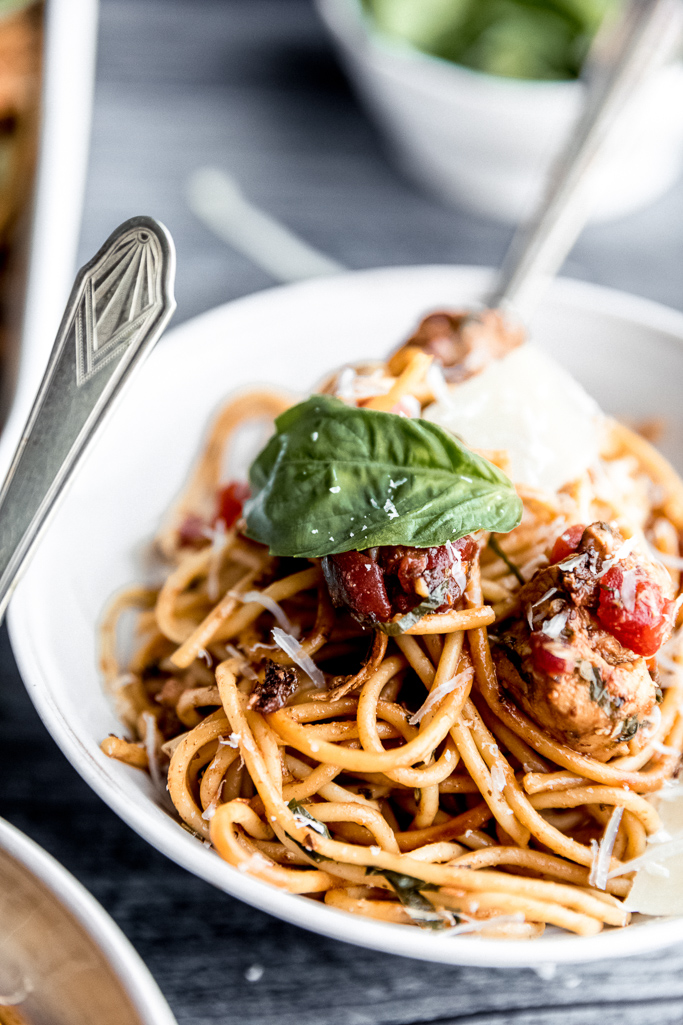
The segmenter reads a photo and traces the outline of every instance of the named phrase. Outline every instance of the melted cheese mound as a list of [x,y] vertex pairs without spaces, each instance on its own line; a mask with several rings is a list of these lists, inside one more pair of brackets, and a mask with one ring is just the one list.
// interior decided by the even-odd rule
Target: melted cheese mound
[[565,369],[530,343],[526,343],[460,385],[450,386],[448,397],[444,396],[425,410],[423,416],[461,438],[471,448],[488,450],[506,449],[510,460],[510,476],[514,482],[554,491],[582,475],[598,458],[603,434],[604,416],[595,402]]

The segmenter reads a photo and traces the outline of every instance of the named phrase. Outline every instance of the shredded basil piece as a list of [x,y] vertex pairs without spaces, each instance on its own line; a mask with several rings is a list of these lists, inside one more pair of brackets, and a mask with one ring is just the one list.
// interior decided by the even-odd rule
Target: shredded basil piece
[[371,866],[366,869],[366,875],[382,875],[389,883],[410,916],[420,927],[438,930],[448,928],[448,922],[441,916],[428,899],[424,897],[420,891],[438,890],[437,886],[414,877],[378,867]]
[[592,674],[589,684],[589,695],[591,700],[597,704],[607,712],[611,712],[611,700],[606,687],[600,676],[599,670],[591,666]]
[[609,716],[613,717],[624,703],[624,699],[619,696],[613,697],[609,692],[601,676],[599,669],[587,660],[582,660],[579,664],[579,675],[589,683],[589,697],[595,703]]
[[630,741],[636,734],[641,725],[636,715],[629,717],[624,721],[621,732],[616,738],[617,743]]
[[481,529],[505,533],[521,522],[522,504],[509,479],[497,467],[469,450],[442,428],[428,421],[362,408],[350,407],[330,396],[316,395],[283,413],[275,422],[276,432],[249,469],[252,497],[245,507],[248,536],[267,545],[273,555],[311,558],[385,545],[439,546]]
[[[306,824],[311,830],[328,839],[331,839],[331,835],[327,826],[315,817],[307,810],[303,804],[295,799],[288,801],[288,808],[292,811],[295,816],[306,820]],[[308,857],[317,862],[328,861],[331,859],[306,846],[287,834],[292,842]]]
[[510,571],[514,574],[520,585],[524,585],[525,581],[518,567],[510,560],[493,535],[490,536],[488,544],[497,556],[501,558]]
[[331,835],[327,826],[311,814],[304,804],[293,798],[287,805],[294,815],[305,819],[307,823],[311,823],[310,828],[327,839],[331,839]]

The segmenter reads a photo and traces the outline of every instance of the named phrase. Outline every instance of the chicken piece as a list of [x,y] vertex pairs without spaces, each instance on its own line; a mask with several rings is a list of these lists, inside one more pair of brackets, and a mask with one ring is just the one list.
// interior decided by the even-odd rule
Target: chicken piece
[[[538,629],[531,631],[525,621],[520,619],[501,635],[492,652],[501,685],[536,723],[557,740],[577,751],[603,761],[624,750],[619,746],[633,738],[641,727],[654,722],[658,691],[644,658],[623,647],[615,637],[602,628],[587,609],[574,607],[561,596],[541,603],[534,611]],[[551,582],[547,578],[542,580],[542,587]],[[542,627],[551,630],[551,635],[545,634]]]
[[322,561],[323,571],[333,603],[337,607],[346,606],[354,617],[364,625],[371,626],[401,618],[426,601],[431,604],[430,611],[445,612],[453,607],[466,588],[469,570],[479,547],[478,541],[469,535],[455,542],[449,542],[445,545],[426,548],[403,546],[385,546],[327,556]]
[[414,335],[390,357],[387,365],[391,374],[399,375],[415,351],[423,351],[434,356],[436,361],[441,364],[445,379],[450,383],[459,383],[480,372],[491,362],[504,356],[522,343],[525,338],[524,329],[510,324],[499,311],[487,309],[477,313],[462,311],[445,311],[432,313],[422,321]]
[[670,576],[663,566],[633,551],[634,541],[624,542],[622,535],[608,524],[599,522],[586,527],[579,525],[570,528],[557,540],[550,557],[551,564],[557,564],[562,573],[562,586],[570,594],[573,604],[594,609],[601,625],[619,639],[622,644],[639,654],[650,657],[656,653],[671,633],[672,625],[673,589]]
[[647,727],[654,724],[661,693],[648,668],[646,657],[653,655],[671,631],[671,582],[664,569],[630,550],[618,531],[600,522],[588,527],[572,528],[556,542],[551,558],[560,560],[538,572],[519,592],[523,615],[502,632],[492,650],[500,682],[527,714],[554,738],[581,753],[603,761],[625,752],[624,744],[632,740],[636,749],[646,741]]

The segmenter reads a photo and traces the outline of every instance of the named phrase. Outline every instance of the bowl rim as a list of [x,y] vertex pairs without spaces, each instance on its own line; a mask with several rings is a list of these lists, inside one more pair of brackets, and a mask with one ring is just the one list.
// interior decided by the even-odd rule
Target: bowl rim
[[177,1025],[176,1020],[156,982],[144,962],[112,918],[82,884],[63,867],[54,857],[5,819],[0,818],[0,848],[37,878],[58,899],[60,903],[79,923],[103,955],[134,1007],[144,1025]]
[[[646,953],[683,940],[683,918],[654,919],[633,929],[614,930],[591,937],[566,936],[536,939],[532,943],[451,937],[421,932],[399,925],[360,918],[303,897],[289,894],[234,869],[190,835],[151,801],[142,806],[132,804],[120,780],[110,774],[83,742],[52,695],[48,674],[39,662],[28,624],[30,613],[30,568],[10,604],[8,621],[11,642],[26,688],[43,722],[72,765],[103,800],[136,832],[176,863],[242,901],[296,925],[324,935],[388,953],[443,963],[488,967],[526,967],[543,963],[567,964]],[[200,333],[213,323],[219,323],[235,309],[245,311],[286,293],[307,301],[323,288],[342,289],[358,281],[367,285],[380,280],[398,282],[407,275],[415,277],[447,272],[454,287],[466,293],[485,294],[494,272],[488,268],[463,265],[413,267],[393,267],[354,271],[272,288],[225,303],[181,324],[170,333],[152,358],[174,360],[174,352],[187,345],[186,336]],[[551,285],[549,301],[619,318],[666,335],[677,348],[683,347],[683,313],[655,302],[603,286],[560,277]]]

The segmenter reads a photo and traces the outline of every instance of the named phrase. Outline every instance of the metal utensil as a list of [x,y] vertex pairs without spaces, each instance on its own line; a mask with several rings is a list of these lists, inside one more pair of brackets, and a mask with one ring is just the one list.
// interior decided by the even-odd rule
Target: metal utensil
[[683,31],[683,3],[679,0],[630,0],[624,5],[619,23],[596,42],[591,52],[590,85],[584,112],[556,164],[544,196],[531,220],[518,229],[506,254],[493,291],[485,305],[500,308],[511,307],[524,316],[536,305],[544,288],[555,275],[583,228],[591,210],[593,176],[596,165],[610,143],[621,115],[647,77],[672,57]]
[[283,224],[245,198],[236,181],[219,168],[205,167],[195,171],[188,182],[187,192],[188,202],[193,213],[223,241],[244,255],[278,281],[291,282],[338,273],[346,268],[310,245]]
[[5,611],[20,574],[83,455],[111,409],[164,330],[174,310],[175,247],[167,228],[151,218],[142,216],[129,219],[116,229],[93,259],[78,272],[43,380],[0,494],[0,620]]

